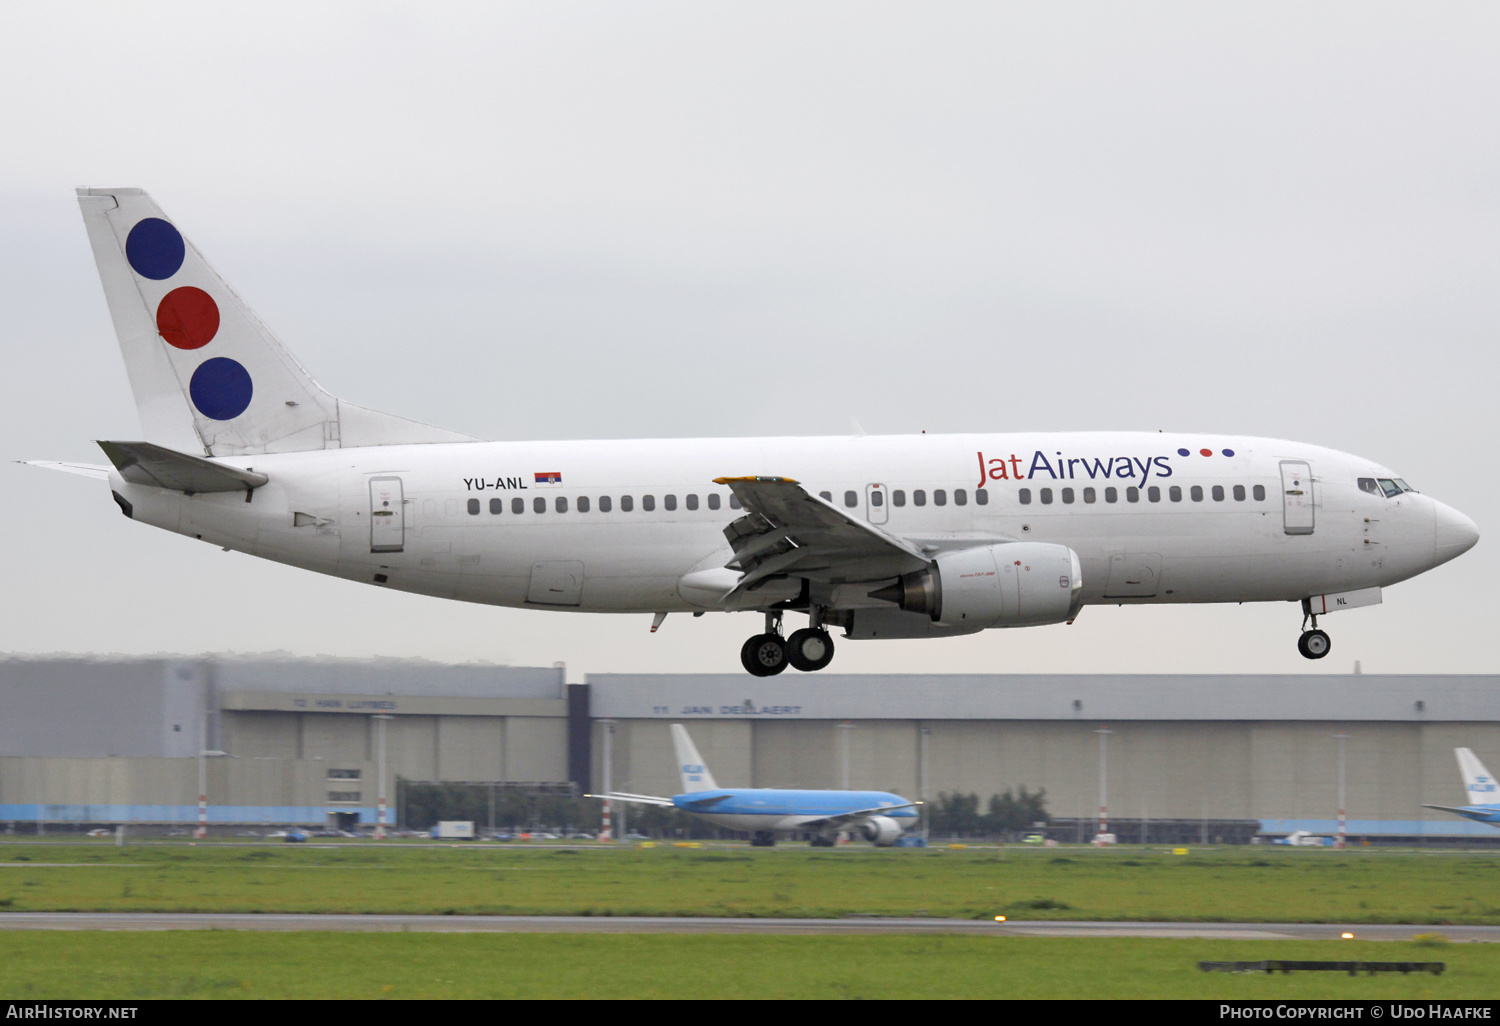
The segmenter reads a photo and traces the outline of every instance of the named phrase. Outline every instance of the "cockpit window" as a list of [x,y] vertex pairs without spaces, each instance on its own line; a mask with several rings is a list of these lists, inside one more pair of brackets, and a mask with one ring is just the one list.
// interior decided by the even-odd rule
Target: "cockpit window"
[[1393,497],[1400,494],[1402,490],[1393,479],[1378,479],[1379,484],[1385,497]]
[[1360,490],[1377,496],[1381,495],[1381,491],[1374,478],[1358,478],[1358,486]]
[[1402,479],[1395,479],[1395,484],[1404,491],[1415,492],[1417,491],[1409,485]]

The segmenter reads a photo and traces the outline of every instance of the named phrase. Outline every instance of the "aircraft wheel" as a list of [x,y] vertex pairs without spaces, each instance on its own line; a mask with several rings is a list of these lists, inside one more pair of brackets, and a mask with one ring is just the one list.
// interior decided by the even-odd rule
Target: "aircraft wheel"
[[1307,659],[1320,659],[1327,655],[1331,648],[1331,641],[1327,633],[1319,629],[1303,632],[1298,641],[1298,650]]
[[832,639],[827,632],[819,629],[805,628],[794,632],[786,642],[787,658],[791,665],[800,671],[811,672],[823,669],[831,662],[834,654],[834,647]]
[[763,677],[771,676],[782,672],[786,667],[788,659],[786,642],[775,634],[764,634],[751,637],[742,647],[741,654],[742,666],[753,675]]

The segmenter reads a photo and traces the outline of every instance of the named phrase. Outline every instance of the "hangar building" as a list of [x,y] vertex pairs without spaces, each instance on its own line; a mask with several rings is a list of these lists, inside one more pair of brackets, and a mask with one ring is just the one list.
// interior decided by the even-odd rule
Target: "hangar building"
[[583,684],[566,684],[565,670],[401,661],[206,657],[155,659],[0,659],[0,820],[28,830],[33,823],[194,823],[199,753],[204,749],[210,823],[251,825],[374,822],[383,730],[387,795],[395,797],[395,781],[461,781],[582,792],[601,788],[606,745],[615,789],[665,795],[679,790],[666,725],[684,721],[721,786],[881,788],[919,799],[955,791],[987,797],[1011,788],[1045,789],[1051,815],[1088,822],[1099,814],[1101,769],[1105,769],[1110,821],[1259,821],[1264,834],[1335,829],[1342,747],[1349,833],[1356,835],[1446,838],[1495,836],[1495,829],[1422,807],[1464,801],[1452,748],[1466,746],[1500,768],[1500,675],[843,675],[588,675]]

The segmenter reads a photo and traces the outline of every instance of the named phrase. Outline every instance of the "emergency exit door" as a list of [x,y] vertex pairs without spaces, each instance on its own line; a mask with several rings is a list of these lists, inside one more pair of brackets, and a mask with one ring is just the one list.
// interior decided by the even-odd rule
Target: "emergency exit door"
[[1315,497],[1310,464],[1303,461],[1282,461],[1280,465],[1282,482],[1285,533],[1289,535],[1309,535],[1314,533],[1314,519]]
[[371,477],[370,484],[371,553],[402,552],[404,545],[404,500],[402,479],[394,476]]

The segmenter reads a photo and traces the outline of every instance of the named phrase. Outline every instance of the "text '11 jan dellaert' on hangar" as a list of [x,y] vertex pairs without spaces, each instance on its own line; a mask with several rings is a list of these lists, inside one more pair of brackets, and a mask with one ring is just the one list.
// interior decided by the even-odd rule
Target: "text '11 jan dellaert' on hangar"
[[1376,838],[1490,838],[1493,828],[1422,807],[1457,804],[1463,797],[1452,751],[1467,747],[1491,764],[1500,763],[1500,679],[1493,675],[824,675],[816,683],[740,676],[599,674],[568,685],[564,669],[439,664],[419,661],[188,657],[140,659],[0,659],[0,820],[23,832],[54,824],[193,824],[197,818],[199,751],[223,753],[205,761],[210,825],[374,824],[377,813],[380,728],[384,730],[386,794],[402,781],[469,782],[583,794],[600,788],[605,723],[610,721],[613,786],[641,793],[670,793],[677,783],[669,724],[683,721],[724,786],[881,789],[929,801],[944,793],[992,795],[1011,789],[1045,790],[1050,816],[1085,823],[1099,814],[1099,728],[1108,728],[1108,811],[1123,841],[1135,837],[1129,823],[1258,821],[1261,834],[1334,831],[1337,819],[1341,733],[1348,834]]

